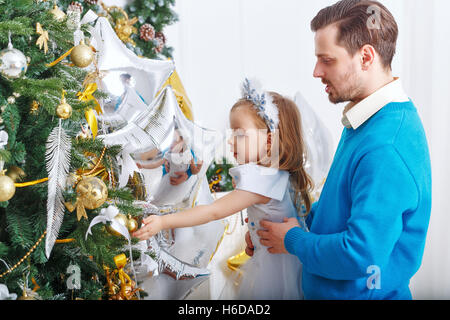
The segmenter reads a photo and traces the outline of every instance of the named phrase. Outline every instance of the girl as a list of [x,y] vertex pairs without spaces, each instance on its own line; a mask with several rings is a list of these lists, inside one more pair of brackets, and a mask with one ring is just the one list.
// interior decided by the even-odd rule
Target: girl
[[[233,131],[232,138],[228,141],[239,165],[229,170],[236,186],[234,191],[209,205],[203,205],[187,210],[164,216],[150,216],[144,219],[144,226],[133,235],[139,238],[147,239],[164,229],[193,226],[224,218],[247,208],[250,237],[255,247],[254,254],[242,268],[243,277],[238,290],[238,299],[302,299],[301,280],[301,263],[295,256],[286,254],[280,255],[270,254],[267,247],[261,245],[256,231],[260,229],[259,222],[264,219],[275,222],[283,222],[284,218],[295,217],[303,206],[308,213],[311,205],[308,193],[312,187],[312,183],[304,168],[305,158],[305,146],[302,138],[301,119],[298,109],[294,102],[274,92],[258,92],[247,79],[243,85],[244,97],[233,106],[230,113],[230,124]],[[300,220],[304,228],[304,213]]]

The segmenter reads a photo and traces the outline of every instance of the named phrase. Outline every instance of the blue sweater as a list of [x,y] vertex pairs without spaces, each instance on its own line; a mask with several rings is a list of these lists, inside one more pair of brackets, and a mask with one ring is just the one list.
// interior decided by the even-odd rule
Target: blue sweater
[[409,286],[410,279],[420,267],[424,249],[431,209],[431,168],[426,136],[415,106],[410,102],[388,104],[356,130],[344,129],[341,139],[319,201],[314,204],[307,221],[310,232],[306,232],[299,228],[290,229],[283,240],[289,253],[296,255],[303,264],[303,288],[306,299],[354,299],[358,300],[375,299],[393,299],[408,300],[412,298]]

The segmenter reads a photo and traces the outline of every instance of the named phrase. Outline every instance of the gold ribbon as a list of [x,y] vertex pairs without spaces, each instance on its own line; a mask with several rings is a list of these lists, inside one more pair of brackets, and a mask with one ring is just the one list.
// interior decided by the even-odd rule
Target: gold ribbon
[[[78,92],[77,95],[79,100],[82,101],[87,101],[94,100],[95,104],[96,104],[95,109],[97,113],[98,114],[102,114],[102,111],[99,103],[93,95],[93,94],[97,89],[97,84],[95,83],[90,83],[85,86],[85,87],[83,92]],[[94,140],[96,136],[98,131],[98,126],[96,117],[94,112],[93,109],[90,109],[85,112],[85,117],[91,129],[93,136]]]
[[90,127],[92,132],[93,138],[94,140],[98,132],[98,126],[96,117],[93,109],[88,109],[90,110],[85,111],[85,116],[86,120]]
[[52,67],[59,63],[60,62],[69,55],[70,55],[72,51],[75,47],[72,47],[70,50],[65,53],[60,57],[54,61],[48,64],[46,64],[46,67]]
[[[183,113],[187,119],[193,121],[194,117],[193,115],[192,104],[188,97],[186,91],[176,70],[174,70],[172,74],[163,85],[161,90],[157,93],[156,97],[166,86],[170,85],[172,88],[175,95],[177,99],[178,104]],[[167,60],[171,60],[170,58]]]
[[120,296],[115,298],[129,300],[135,299],[134,294],[141,289],[137,288],[134,288],[135,284],[129,275],[123,270],[126,265],[127,261],[126,255],[122,253],[114,257],[114,261],[116,265],[117,269],[113,271],[112,276],[117,275],[120,281]]
[[36,25],[36,33],[40,34],[39,38],[37,40],[36,45],[38,45],[40,50],[43,46],[44,48],[44,53],[47,54],[48,50],[48,41],[49,39],[48,32],[44,30],[39,22]]
[[25,187],[34,185],[42,183],[48,181],[49,177],[45,178],[28,182],[22,183],[15,183],[15,186],[18,187]]
[[73,242],[77,240],[73,238],[69,238],[67,239],[61,239],[55,240],[55,243],[59,244],[63,244]]

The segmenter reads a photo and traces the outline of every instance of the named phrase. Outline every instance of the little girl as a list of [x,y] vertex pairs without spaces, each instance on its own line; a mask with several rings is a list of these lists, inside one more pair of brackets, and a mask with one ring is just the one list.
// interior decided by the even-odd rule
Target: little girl
[[150,216],[143,220],[144,226],[132,235],[142,239],[147,239],[164,229],[193,226],[224,218],[247,208],[250,236],[255,248],[253,255],[242,268],[242,280],[239,286],[237,298],[248,300],[287,299],[302,299],[301,280],[301,264],[297,257],[287,254],[271,254],[259,241],[259,237],[256,232],[260,228],[259,223],[262,219],[274,222],[283,222],[283,219],[301,216],[300,223],[304,229],[304,213],[298,214],[303,206],[305,213],[309,212],[311,204],[308,194],[312,187],[312,183],[304,168],[306,149],[302,138],[301,119],[298,109],[294,102],[274,92],[258,92],[247,79],[243,85],[244,97],[233,106],[230,113],[230,124],[234,134],[229,142],[239,166],[229,170],[236,186],[234,191],[210,204],[198,206],[191,209],[164,216]]

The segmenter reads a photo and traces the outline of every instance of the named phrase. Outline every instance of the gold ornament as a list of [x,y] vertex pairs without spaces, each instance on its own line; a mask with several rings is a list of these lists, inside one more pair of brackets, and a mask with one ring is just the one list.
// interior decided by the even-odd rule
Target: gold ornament
[[36,43],[39,47],[39,49],[42,49],[43,46],[45,55],[48,51],[48,41],[49,39],[48,32],[44,30],[39,22],[36,25],[36,33],[40,35]]
[[[142,289],[136,288],[136,284],[124,270],[127,262],[126,254],[121,254],[114,257],[114,261],[116,265],[117,269],[110,273],[108,268],[104,270],[107,271],[107,281],[109,289],[110,296],[109,300],[138,300],[136,293]],[[120,286],[120,290],[116,289]],[[112,295],[111,293],[116,293]],[[119,285],[116,284],[119,283]]]
[[[125,43],[129,43],[134,46],[137,44],[129,37],[133,34],[137,34],[137,28],[133,26],[139,19],[136,17],[129,19],[128,15],[125,10],[117,6],[105,6],[102,2],[103,9],[107,12],[110,17],[111,24],[115,25],[114,29],[118,37]],[[119,11],[123,17],[119,18],[118,17],[115,21],[111,21],[115,15],[111,15],[111,11]]]
[[3,174],[7,171],[5,170],[4,170],[0,172],[0,202],[7,201],[11,199],[14,196],[16,189],[14,182],[9,176]]
[[60,21],[65,20],[63,19],[67,16],[66,15],[62,10],[59,9],[55,2],[53,9],[49,12],[54,16],[55,20]]
[[62,94],[62,98],[60,104],[57,106],[56,113],[57,116],[62,119],[69,119],[72,114],[72,109],[71,105],[66,102],[65,95],[65,91],[63,90]]
[[[127,216],[121,213],[118,213],[114,218],[113,220],[122,225],[126,228],[128,224],[128,220]],[[110,224],[106,226],[106,230],[111,234],[117,236],[121,236],[121,235],[118,231],[113,228],[111,224]]]
[[31,105],[30,109],[30,113],[34,115],[38,114],[38,112],[40,105],[37,101],[34,100]]
[[234,271],[236,271],[249,260],[250,257],[244,251],[232,257],[231,257],[227,260],[227,264],[230,269]]
[[24,171],[20,168],[16,166],[10,166],[6,172],[6,176],[10,177],[14,182],[17,182],[22,180],[26,175]]
[[107,200],[108,196],[108,192],[106,184],[100,179],[96,177],[83,177],[81,181],[77,184],[76,191],[78,196],[75,204],[69,203],[65,203],[69,211],[72,212],[76,209],[77,211],[77,217],[78,221],[83,217],[87,220],[87,215],[85,209],[93,210],[98,208]]
[[75,65],[76,66],[80,68],[84,68],[90,65],[94,59],[94,53],[92,48],[84,43],[83,39],[78,45],[73,48],[70,54],[70,58],[71,60]]
[[139,225],[138,221],[134,218],[132,217],[128,217],[127,228],[130,233],[133,233],[138,230],[139,226]]

